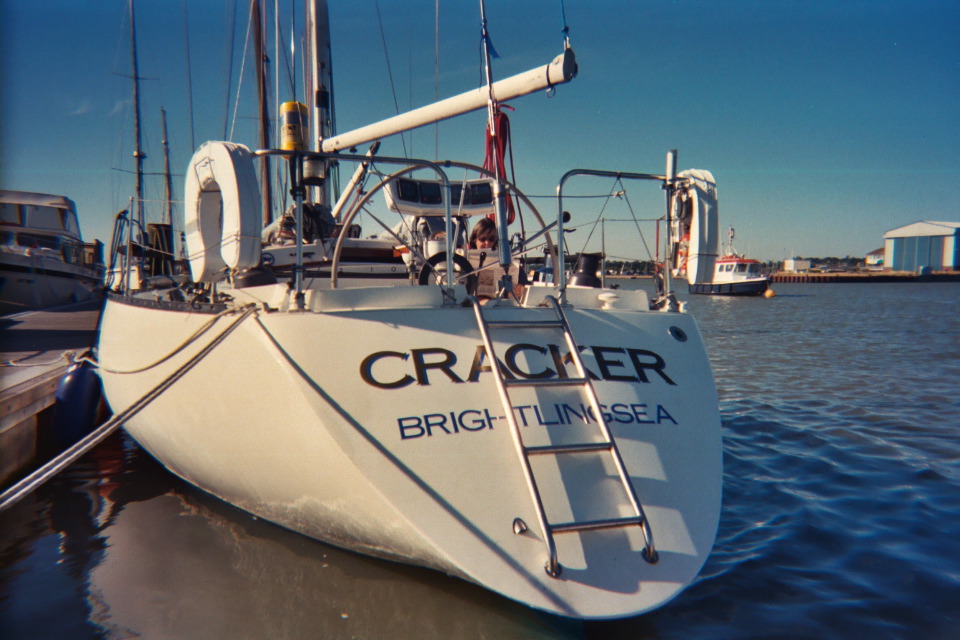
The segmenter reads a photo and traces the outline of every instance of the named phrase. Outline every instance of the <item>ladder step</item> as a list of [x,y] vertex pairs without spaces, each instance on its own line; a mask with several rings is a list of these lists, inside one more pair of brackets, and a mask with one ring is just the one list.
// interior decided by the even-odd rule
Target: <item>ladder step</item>
[[562,533],[578,531],[593,530],[641,525],[645,522],[643,516],[631,516],[627,517],[588,521],[563,523],[549,526],[553,533]]
[[[491,335],[493,328],[516,329],[548,329],[561,332],[571,350],[570,357],[578,372],[586,372],[579,349],[562,307],[557,299],[548,294],[547,299],[555,312],[556,320],[493,320],[485,318],[480,301],[474,297],[472,303],[481,337],[488,356],[494,363],[491,369],[506,419],[512,432],[514,446],[524,473],[532,502],[536,510],[537,519],[543,531],[548,557],[545,567],[547,574],[555,578],[560,575],[561,566],[554,540],[555,534],[560,533],[638,526],[643,534],[645,544],[642,554],[644,559],[651,564],[657,561],[657,553],[654,547],[652,533],[605,418],[589,376],[570,378],[538,379],[504,379],[502,370],[496,364],[495,344]],[[606,453],[617,468],[620,483],[634,512],[633,516],[550,524],[531,464],[530,455],[553,455],[588,452]],[[508,387],[568,387],[579,386],[588,395],[602,442],[583,442],[571,444],[526,447],[516,420]],[[514,523],[514,530],[517,534],[527,527],[518,518]],[[561,489],[568,490],[561,480]]]
[[563,328],[563,323],[557,320],[506,320],[502,321],[498,320],[487,320],[487,327],[508,328]]
[[504,386],[531,387],[557,387],[580,386],[587,384],[588,378],[572,377],[570,378],[532,379],[503,379]]
[[610,442],[596,442],[594,443],[585,443],[565,445],[552,445],[525,447],[525,451],[530,455],[554,454],[577,453],[603,451],[609,451],[614,444]]

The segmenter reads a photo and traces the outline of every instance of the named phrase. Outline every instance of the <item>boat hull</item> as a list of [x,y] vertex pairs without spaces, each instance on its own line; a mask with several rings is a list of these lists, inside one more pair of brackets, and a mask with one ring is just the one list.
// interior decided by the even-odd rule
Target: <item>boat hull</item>
[[764,278],[760,279],[755,279],[738,281],[717,283],[695,283],[689,285],[689,293],[693,294],[714,295],[743,296],[754,296],[763,295],[769,286],[769,279]]
[[[125,424],[127,431],[172,472],[232,504],[285,527],[348,549],[445,571],[539,609],[581,618],[608,618],[639,614],[668,602],[695,578],[712,548],[719,517],[722,475],[722,448],[716,391],[698,328],[687,314],[600,309],[600,302],[571,307],[567,313],[602,406],[652,530],[660,560],[653,565],[643,559],[644,540],[639,526],[557,534],[560,577],[547,575],[544,540],[471,308],[444,300],[439,287],[383,288],[377,296],[365,291],[331,291],[308,301],[307,311],[284,311],[263,303],[243,316],[221,307],[197,307],[110,296],[104,308],[99,347],[104,388],[113,411],[121,411],[189,365],[164,392]],[[536,457],[532,462],[549,522],[626,516],[627,504],[611,463],[596,454]],[[512,407],[527,445],[559,444],[596,439],[596,425],[582,399],[538,388],[512,395]],[[573,373],[560,336],[535,335],[528,330],[505,330],[494,340],[506,377],[560,377]],[[488,310],[498,319],[545,319],[550,309],[520,306]],[[514,533],[518,517],[528,530]]]
[[0,257],[0,315],[33,309],[44,308],[94,299],[101,295],[102,285],[98,271],[48,258],[32,257],[24,254],[2,253]]

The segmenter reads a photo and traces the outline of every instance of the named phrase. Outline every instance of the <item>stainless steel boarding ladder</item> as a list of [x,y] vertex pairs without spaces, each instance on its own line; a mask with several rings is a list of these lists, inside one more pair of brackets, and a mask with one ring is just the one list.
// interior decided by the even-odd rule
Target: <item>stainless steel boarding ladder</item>
[[[561,570],[554,539],[555,534],[582,531],[634,526],[639,526],[646,542],[641,556],[651,565],[658,561],[650,526],[631,483],[618,448],[604,417],[595,391],[562,307],[554,296],[546,296],[556,315],[556,320],[487,320],[483,313],[483,305],[474,297],[472,303],[501,402],[525,476],[530,494],[548,551],[548,560],[544,568],[551,577],[559,577]],[[530,456],[540,455],[607,453],[616,466],[621,484],[634,512],[632,516],[558,523],[549,523],[530,461]],[[540,446],[525,446],[513,409],[508,390],[513,387],[579,387],[587,395],[596,424],[603,439],[596,442]],[[548,379],[503,379],[490,331],[495,328],[512,329],[562,330],[579,377],[560,377]],[[518,517],[513,524],[515,534],[524,533],[527,525]]]

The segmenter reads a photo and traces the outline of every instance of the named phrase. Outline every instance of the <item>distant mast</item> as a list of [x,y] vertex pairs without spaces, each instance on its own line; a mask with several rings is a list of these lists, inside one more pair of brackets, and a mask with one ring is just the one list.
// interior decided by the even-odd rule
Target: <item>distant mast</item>
[[136,164],[136,214],[135,218],[140,229],[143,230],[145,221],[144,216],[143,169],[143,162],[146,157],[142,150],[140,102],[139,97],[139,76],[136,33],[135,26],[134,0],[129,0],[129,4],[131,24],[131,44],[134,116],[135,138],[135,149],[133,154]]
[[167,224],[172,223],[173,218],[172,211],[172,178],[170,166],[166,113],[165,109],[161,108],[162,130],[162,143],[164,154],[165,197],[164,211],[162,223]]
[[[251,7],[251,19],[253,23],[258,95],[260,140],[259,145],[261,149],[270,149],[270,122],[268,110],[267,95],[266,67],[268,63],[264,37],[264,17],[259,0],[252,0]],[[270,163],[268,155],[262,155],[261,160],[261,178],[263,223],[266,227],[273,219]]]

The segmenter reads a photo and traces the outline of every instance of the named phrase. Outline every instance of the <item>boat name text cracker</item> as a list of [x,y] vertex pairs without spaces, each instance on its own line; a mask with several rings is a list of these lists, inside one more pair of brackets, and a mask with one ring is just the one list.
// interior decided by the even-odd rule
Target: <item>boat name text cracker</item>
[[[454,383],[477,382],[481,373],[491,371],[483,345],[477,345],[469,369],[461,366],[457,372],[458,359],[453,351],[439,347],[411,349],[405,352],[387,350],[374,352],[363,359],[358,370],[362,380],[372,386],[382,389],[399,389],[414,384],[425,386],[432,384],[430,373],[440,374]],[[597,371],[587,370],[589,377],[596,380],[648,383],[658,380],[670,385],[677,385],[666,372],[666,361],[658,354],[648,350],[633,348],[593,346],[588,348],[595,358]],[[526,343],[516,343],[505,350],[503,359],[498,361],[501,373],[506,379],[542,379],[570,377],[565,365],[572,364],[570,352],[564,353],[558,345],[550,344],[543,346]],[[518,361],[520,354],[525,354],[526,369]],[[580,350],[585,351],[587,347],[580,346]]]

